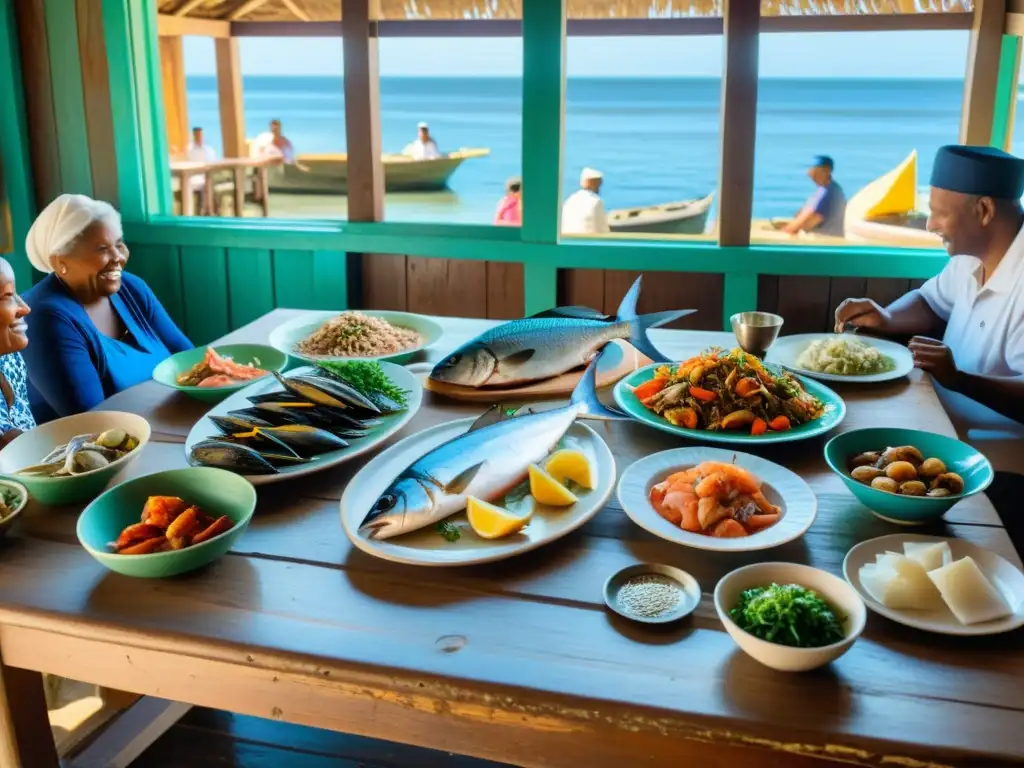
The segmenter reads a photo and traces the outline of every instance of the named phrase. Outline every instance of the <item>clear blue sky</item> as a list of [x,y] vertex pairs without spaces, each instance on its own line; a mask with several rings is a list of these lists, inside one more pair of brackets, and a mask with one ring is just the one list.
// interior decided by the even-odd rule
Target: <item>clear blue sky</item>
[[[969,34],[965,31],[772,34],[761,37],[760,70],[763,77],[862,77],[963,78]],[[568,75],[573,76],[720,76],[722,68],[722,37],[569,38],[568,47]],[[391,38],[380,41],[381,75],[441,75],[516,76],[522,73],[521,39],[515,38],[457,39]],[[249,38],[241,40],[242,72],[255,75],[342,74],[341,40],[318,38]],[[215,70],[212,39],[186,38],[185,61],[188,74],[213,74]]]

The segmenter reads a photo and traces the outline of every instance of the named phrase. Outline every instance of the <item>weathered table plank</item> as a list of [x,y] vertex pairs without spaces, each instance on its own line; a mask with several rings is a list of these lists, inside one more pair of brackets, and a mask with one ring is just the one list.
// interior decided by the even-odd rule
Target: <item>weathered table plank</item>
[[[818,495],[819,517],[803,539],[765,552],[724,555],[677,547],[636,527],[614,501],[582,529],[558,542],[510,561],[466,569],[421,569],[382,562],[351,547],[340,526],[338,500],[360,461],[293,483],[261,487],[258,513],[230,556],[198,573],[161,581],[132,580],[103,571],[75,542],[76,511],[31,507],[0,553],[0,650],[10,668],[38,669],[150,695],[534,766],[662,765],[683,760],[704,766],[803,765],[811,756],[860,764],[991,765],[1024,758],[1024,660],[1020,634],[969,640],[921,634],[871,614],[865,636],[829,670],[788,676],[764,668],[737,650],[716,618],[709,596],[720,576],[742,564],[771,559],[805,562],[838,574],[844,554],[857,542],[896,530],[862,508],[825,466],[817,440],[759,451],[801,473]],[[664,562],[685,568],[697,578],[706,596],[692,619],[659,631],[635,626],[605,612],[599,590],[609,573],[636,561]],[[144,413],[154,426],[154,440],[120,479],[186,464],[181,442],[206,407],[150,383],[112,397],[103,407]],[[842,428],[901,423],[953,434],[927,377],[915,373],[909,380],[872,389],[842,388],[850,412]],[[971,540],[1020,563],[987,499],[976,497],[954,506],[944,523],[924,530]],[[635,424],[597,424],[622,469],[641,456],[681,444],[672,437]],[[428,399],[398,439],[437,422],[478,414],[481,408]],[[713,343],[729,344],[725,334],[660,332],[655,340],[670,355],[681,358]],[[453,331],[428,360],[476,334],[487,321],[442,320]],[[276,311],[232,335],[228,340],[259,341],[291,312]]]

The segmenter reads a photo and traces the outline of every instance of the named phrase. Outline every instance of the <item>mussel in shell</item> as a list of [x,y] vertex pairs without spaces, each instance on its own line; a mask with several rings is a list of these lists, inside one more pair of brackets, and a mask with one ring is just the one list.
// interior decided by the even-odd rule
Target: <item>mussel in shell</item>
[[138,440],[122,430],[109,430],[103,433],[79,435],[51,451],[40,463],[23,468],[14,474],[18,475],[63,477],[81,474],[99,469],[119,459],[138,446]]
[[300,424],[292,424],[278,427],[264,428],[257,430],[261,435],[267,436],[275,439],[302,456],[310,457],[347,447],[348,442],[328,431]]
[[229,433],[218,438],[214,438],[225,442],[241,444],[253,449],[264,455],[268,453],[285,455],[300,459],[300,454],[295,451],[284,442],[265,431],[273,428],[269,427],[259,427],[252,430]]
[[273,425],[265,420],[254,418],[244,418],[232,414],[222,415],[209,414],[209,418],[220,431],[226,435],[238,432],[250,431],[258,427],[268,427]]
[[297,374],[287,378],[274,371],[279,382],[286,390],[302,399],[319,405],[337,408],[350,408],[361,409],[376,414],[380,414],[380,408],[369,399],[350,386],[340,380],[319,375]]
[[204,440],[194,445],[189,452],[189,464],[215,467],[249,475],[278,474],[278,469],[267,459],[254,449],[241,444],[217,440]]
[[260,414],[276,425],[289,423],[296,424],[303,424],[333,431],[337,429],[361,429],[375,425],[379,422],[372,420],[364,421],[348,415],[339,409],[320,406],[298,407],[291,403],[262,402],[244,411]]

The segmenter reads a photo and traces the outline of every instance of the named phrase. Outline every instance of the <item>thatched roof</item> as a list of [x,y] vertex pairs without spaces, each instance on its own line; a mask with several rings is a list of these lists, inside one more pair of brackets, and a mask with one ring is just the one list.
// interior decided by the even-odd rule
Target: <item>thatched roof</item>
[[[159,12],[200,18],[254,21],[327,21],[340,19],[340,0],[159,0]],[[761,0],[762,14],[766,16],[797,15],[901,14],[946,12],[955,13],[973,11],[973,0]],[[379,18],[391,20],[412,19],[521,19],[521,0],[374,0],[379,6]],[[567,0],[569,18],[659,18],[693,16],[721,17],[723,0]]]

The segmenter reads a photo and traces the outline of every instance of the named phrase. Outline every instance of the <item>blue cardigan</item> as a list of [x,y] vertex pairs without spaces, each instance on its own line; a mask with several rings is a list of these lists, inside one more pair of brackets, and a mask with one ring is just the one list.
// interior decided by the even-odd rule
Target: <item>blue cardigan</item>
[[193,348],[192,344],[181,332],[148,286],[138,277],[123,271],[121,289],[109,299],[130,334],[123,340],[112,339],[100,333],[83,308],[54,274],[50,274],[22,295],[32,311],[27,316],[29,344],[22,354],[27,364],[34,410],[38,420],[43,421],[52,412],[61,417],[86,411],[114,394],[150,378],[156,365],[170,354]]

